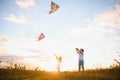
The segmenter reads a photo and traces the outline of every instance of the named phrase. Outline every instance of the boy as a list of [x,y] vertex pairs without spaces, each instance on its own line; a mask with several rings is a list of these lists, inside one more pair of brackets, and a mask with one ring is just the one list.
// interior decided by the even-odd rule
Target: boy
[[81,67],[82,67],[82,71],[84,71],[84,49],[81,48],[81,49],[76,48],[76,52],[77,52],[79,56],[78,65],[79,73],[81,71]]

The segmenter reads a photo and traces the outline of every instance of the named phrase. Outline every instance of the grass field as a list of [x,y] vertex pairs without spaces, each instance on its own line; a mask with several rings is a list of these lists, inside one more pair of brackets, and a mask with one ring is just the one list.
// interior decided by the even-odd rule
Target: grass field
[[11,69],[13,70],[9,69],[0,69],[0,80],[120,80],[120,68],[114,68],[112,69],[108,69],[92,70],[88,70],[83,73],[84,72],[77,72],[75,71],[71,72],[67,71],[59,73],[55,72],[48,72],[42,71],[26,70],[21,70]]

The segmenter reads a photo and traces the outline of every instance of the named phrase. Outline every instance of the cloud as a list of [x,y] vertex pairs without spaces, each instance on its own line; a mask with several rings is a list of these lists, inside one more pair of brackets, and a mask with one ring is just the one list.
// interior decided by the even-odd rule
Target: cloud
[[81,26],[80,27],[72,28],[67,29],[67,34],[72,35],[80,35],[82,36],[83,34],[87,36],[89,36],[94,33],[94,35],[91,36],[95,36],[96,34],[96,38],[97,36],[99,37],[103,37],[103,35],[105,39],[106,38],[110,37],[119,40],[119,36],[117,31],[119,31],[120,29],[120,5],[117,4],[114,9],[105,11],[101,13],[100,13],[91,19],[89,20],[87,20],[87,22]]
[[115,9],[110,9],[101,13],[100,13],[91,19],[87,20],[82,26],[78,27],[74,28],[76,27],[72,28],[71,26],[69,29],[66,29],[67,34],[70,35],[75,35],[73,36],[77,35],[81,35],[82,36],[84,34],[89,35],[93,33],[98,33],[95,35],[100,35],[98,36],[102,35],[101,36],[105,35],[105,33],[116,34],[116,30],[114,29],[120,29],[120,5],[118,4],[113,8]]
[[31,22],[23,15],[21,15],[18,17],[13,14],[11,14],[3,18],[8,21],[10,21],[16,23],[18,23],[21,24],[19,23],[24,24],[30,24]]
[[[92,19],[88,21],[87,26],[88,29],[90,30],[91,27],[91,31],[94,32],[95,32],[96,35],[99,36],[98,39],[101,38],[100,40],[104,42],[104,44],[108,45],[112,44],[111,45],[112,47],[110,48],[116,48],[114,47],[118,46],[120,39],[119,32],[118,32],[120,29],[120,5],[118,4],[116,5],[115,5],[114,9],[111,9],[103,12],[99,14]],[[105,39],[106,40],[101,40],[101,39]],[[111,46],[107,46],[109,47]]]
[[35,1],[33,0],[16,0],[17,5],[21,8],[28,9],[31,7],[34,7],[35,5]]
[[73,35],[73,36],[77,35],[81,36],[85,35],[83,36],[89,36],[93,35],[92,36],[91,40],[94,36],[95,37],[99,39],[101,36],[101,39],[105,38],[105,39],[109,37],[110,39],[110,36],[116,40],[119,40],[119,36],[117,30],[119,31],[120,29],[120,5],[117,4],[114,8],[115,9],[110,9],[101,13],[100,13],[91,19],[87,20],[83,25],[79,27],[73,28],[72,27],[68,29],[65,29],[68,31],[66,31],[68,35]]
[[106,11],[98,15],[92,20],[89,22],[95,25],[99,25],[105,27],[105,26],[108,27],[113,27],[111,28],[115,27],[120,28],[120,5],[116,5],[114,10],[112,10]]

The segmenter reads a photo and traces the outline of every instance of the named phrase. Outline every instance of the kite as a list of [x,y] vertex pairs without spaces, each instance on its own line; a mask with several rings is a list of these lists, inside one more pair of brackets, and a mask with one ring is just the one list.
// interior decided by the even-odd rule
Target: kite
[[[39,41],[43,39],[44,37],[45,39],[45,36],[42,32],[37,38],[36,36],[37,40],[38,41]],[[30,34],[26,33],[25,33],[29,38],[34,39],[36,37],[32,37]]]
[[45,35],[42,33],[41,33],[37,40],[38,41],[43,40],[41,39],[45,38]]
[[53,2],[52,1],[50,5],[51,7],[51,8],[49,12],[49,14],[53,13],[53,12],[57,11],[57,10],[59,7],[59,5]]

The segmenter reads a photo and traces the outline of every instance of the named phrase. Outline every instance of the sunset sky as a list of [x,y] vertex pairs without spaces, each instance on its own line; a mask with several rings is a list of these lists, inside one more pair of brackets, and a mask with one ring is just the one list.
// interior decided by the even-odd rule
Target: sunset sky
[[[25,65],[28,67],[38,67],[43,70],[54,71],[56,70],[56,66],[57,62],[54,55],[58,55],[62,56],[62,59],[61,70],[65,71],[66,70],[77,70],[78,66],[78,55],[75,50],[75,48],[82,48],[85,50],[84,55],[85,65],[85,69],[88,69],[100,67],[108,67],[115,62],[113,60],[118,55],[116,54],[120,52],[120,0],[52,0],[52,1],[56,3],[60,6],[59,9],[51,14],[48,14],[48,13],[50,9],[50,4],[51,0],[5,0],[0,0],[0,61],[2,61],[4,65],[9,63],[10,62],[18,64]],[[41,34],[39,33],[44,33],[45,37],[45,38],[39,41],[37,41],[37,37]]]

